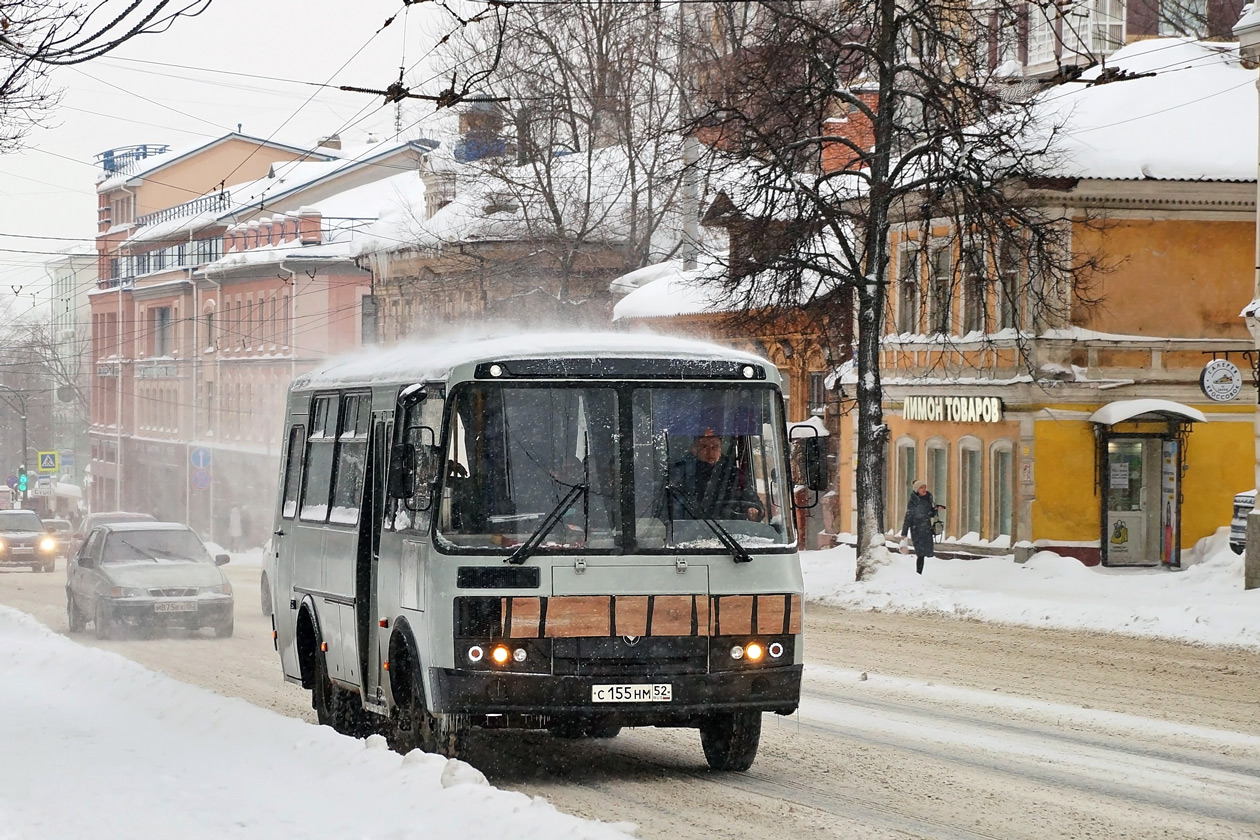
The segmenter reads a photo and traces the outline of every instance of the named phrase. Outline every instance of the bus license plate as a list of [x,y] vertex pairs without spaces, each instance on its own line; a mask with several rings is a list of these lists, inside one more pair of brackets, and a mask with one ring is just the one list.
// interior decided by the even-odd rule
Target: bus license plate
[[159,603],[155,604],[155,612],[186,612],[197,611],[197,604],[194,602],[175,602],[173,603]]
[[616,685],[592,685],[592,701],[596,703],[623,702],[672,702],[672,684],[618,684]]

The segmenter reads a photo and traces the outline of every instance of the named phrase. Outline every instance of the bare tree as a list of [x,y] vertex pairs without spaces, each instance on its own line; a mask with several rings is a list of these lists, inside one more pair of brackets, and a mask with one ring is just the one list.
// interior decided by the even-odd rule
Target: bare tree
[[[706,165],[725,185],[720,221],[733,230],[725,281],[749,312],[795,311],[818,320],[826,334],[848,340],[835,326],[856,320],[856,343],[832,348],[832,358],[852,358],[856,366],[858,579],[869,573],[884,526],[887,427],[883,420],[880,352],[890,327],[886,310],[892,290],[905,290],[903,329],[951,342],[950,313],[972,321],[965,328],[982,336],[995,332],[992,312],[1006,313],[1025,361],[1032,367],[1029,335],[1065,321],[1069,306],[1091,302],[1090,276],[1102,267],[1098,257],[1070,249],[1068,223],[1054,202],[1057,126],[1040,120],[1035,87],[1009,78],[1002,58],[1025,25],[1026,2],[960,0],[839,0],[831,3],[767,1],[697,5],[694,42],[698,108],[686,130],[706,140]],[[898,257],[899,284],[890,276],[890,245],[895,239],[913,245]],[[1013,261],[1020,270],[1002,275],[1002,266]]]
[[0,154],[18,148],[29,129],[42,124],[59,100],[59,94],[52,86],[49,74],[52,67],[83,63],[107,54],[136,36],[166,31],[177,18],[200,15],[212,0],[96,0],[84,3],[67,0],[0,0]]
[[445,57],[451,66],[485,77],[477,93],[495,101],[466,107],[463,116],[465,131],[460,152],[483,193],[482,210],[513,218],[513,235],[530,244],[530,261],[551,266],[558,278],[557,297],[563,302],[580,295],[570,278],[588,270],[592,246],[614,246],[620,257],[601,266],[609,277],[669,256],[678,246],[677,198],[682,176],[680,141],[676,131],[679,95],[674,69],[677,42],[673,36],[675,19],[648,4],[596,0],[582,3],[515,7],[505,14],[498,29],[467,31],[465,40],[452,41]]

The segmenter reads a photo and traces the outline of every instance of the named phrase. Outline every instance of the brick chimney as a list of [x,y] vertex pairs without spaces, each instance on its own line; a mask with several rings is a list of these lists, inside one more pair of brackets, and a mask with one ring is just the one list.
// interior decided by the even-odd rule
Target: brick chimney
[[298,212],[298,237],[301,245],[313,245],[322,243],[322,214],[314,208],[301,208]]
[[260,222],[256,220],[251,220],[246,224],[245,248],[248,250],[258,247],[259,242]]
[[[841,102],[837,107],[843,111],[827,118],[822,127],[824,136],[847,139],[863,150],[872,149],[874,142],[873,126],[865,114],[853,107]],[[823,144],[821,165],[824,172],[828,173],[858,168],[864,165],[852,149],[840,142],[828,141]],[[873,111],[878,107],[878,95],[876,91],[852,89],[851,93]]]

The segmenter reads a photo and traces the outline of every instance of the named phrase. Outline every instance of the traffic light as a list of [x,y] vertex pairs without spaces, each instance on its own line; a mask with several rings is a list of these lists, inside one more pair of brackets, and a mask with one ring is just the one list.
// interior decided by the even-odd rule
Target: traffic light
[[17,488],[20,493],[24,494],[27,492],[28,482],[28,478],[25,466],[23,465],[18,468],[18,483]]

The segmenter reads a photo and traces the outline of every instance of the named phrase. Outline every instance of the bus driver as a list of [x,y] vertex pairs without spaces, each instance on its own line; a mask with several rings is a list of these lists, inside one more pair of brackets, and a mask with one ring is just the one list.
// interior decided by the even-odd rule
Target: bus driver
[[[723,453],[723,441],[712,428],[706,428],[701,435],[694,438],[688,455],[673,464],[671,472],[671,485],[681,491],[700,515],[715,519],[747,519],[753,521],[761,521],[764,509],[763,504],[755,492],[747,486],[747,480],[732,455]],[[682,509],[675,518],[686,518],[684,504]]]

